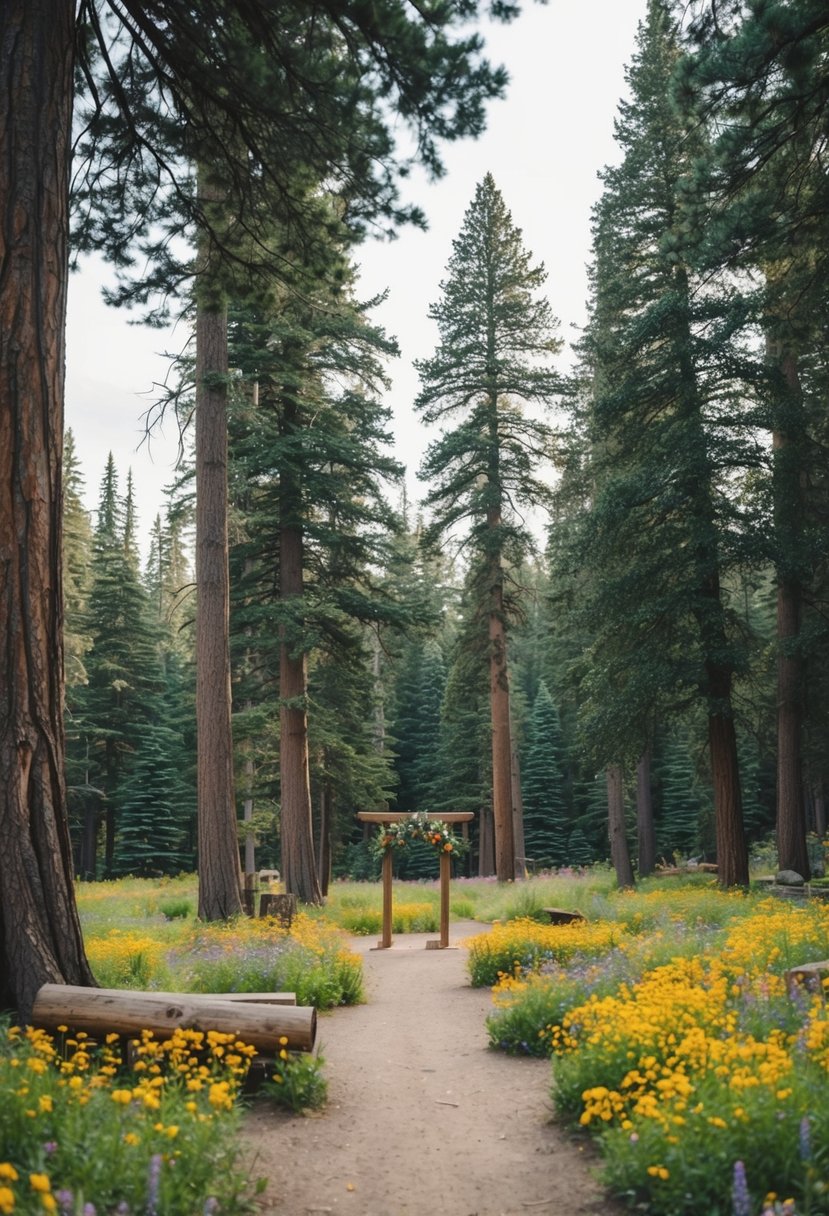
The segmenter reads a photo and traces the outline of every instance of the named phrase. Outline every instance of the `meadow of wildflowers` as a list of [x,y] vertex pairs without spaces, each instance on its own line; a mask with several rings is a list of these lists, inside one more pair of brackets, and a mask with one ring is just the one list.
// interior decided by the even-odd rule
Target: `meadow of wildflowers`
[[[255,1190],[239,1157],[240,1097],[253,1051],[228,1035],[181,1031],[162,1044],[147,1034],[128,1061],[123,1060],[117,1035],[95,1047],[84,1034],[56,1036],[0,1024],[0,1214],[78,1216],[238,1216],[255,1210]],[[300,914],[289,931],[273,920],[241,918],[234,923],[204,925],[182,915],[193,889],[192,879],[156,884],[138,880],[79,885],[79,905],[88,955],[98,982],[107,987],[219,992],[292,990],[300,1003],[323,1009],[363,1000],[361,961],[335,926]],[[272,1101],[296,1111],[322,1104],[327,1090],[319,1055],[290,1052],[283,1042],[260,1090]]]
[[783,972],[797,963],[829,957],[829,907],[816,902],[801,906],[765,899],[676,886],[609,899],[607,911],[619,919],[590,925],[582,945],[570,927],[534,926],[526,921],[496,927],[489,945],[482,936],[469,943],[472,982],[489,982],[496,966],[495,1009],[488,1023],[491,1043],[510,1051],[552,1055],[552,1097],[559,1114],[595,1134],[603,1155],[605,1181],[639,1210],[667,1216],[769,1216],[784,1212],[807,1216],[829,1215],[829,1010],[823,993],[787,992]]
[[228,1035],[181,1031],[162,1043],[145,1034],[130,1068],[124,1068],[116,1035],[94,1048],[84,1035],[52,1038],[42,1031],[0,1026],[0,1213],[28,1216],[56,1213],[60,1216],[198,1216],[202,1213],[242,1214],[254,1211],[254,1187],[236,1159],[237,1096],[249,1065],[251,1050]]

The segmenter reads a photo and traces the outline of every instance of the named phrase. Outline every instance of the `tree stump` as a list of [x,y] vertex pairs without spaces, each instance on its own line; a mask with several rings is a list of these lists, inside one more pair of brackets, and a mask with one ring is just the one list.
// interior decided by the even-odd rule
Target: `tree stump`
[[275,893],[262,893],[259,899],[259,917],[272,917],[278,920],[284,928],[289,928],[297,911],[297,896],[293,894]]

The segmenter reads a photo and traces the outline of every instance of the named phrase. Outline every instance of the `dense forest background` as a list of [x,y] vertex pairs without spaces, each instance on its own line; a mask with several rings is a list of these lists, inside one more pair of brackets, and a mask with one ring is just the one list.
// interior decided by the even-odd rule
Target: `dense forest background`
[[[385,365],[396,349],[352,289],[354,247],[323,200],[314,254],[286,239],[297,277],[267,298],[231,293],[229,315],[228,470],[234,763],[243,864],[280,867],[280,733],[292,703],[307,709],[309,771],[319,878],[375,876],[379,865],[354,817],[357,810],[475,811],[469,873],[494,873],[491,620],[502,623],[509,660],[510,783],[518,871],[584,865],[612,858],[614,815],[640,874],[662,859],[737,857],[726,881],[743,879],[740,848],[766,849],[808,875],[807,839],[825,834],[829,686],[826,417],[827,34],[807,3],[702,11],[682,26],[672,4],[650,0],[617,118],[620,164],[606,171],[593,223],[590,320],[575,349],[575,370],[562,373],[555,319],[544,313],[543,276],[510,219],[508,183],[480,183],[433,306],[442,342],[422,367],[418,411],[436,436],[422,466],[423,503],[408,503],[383,401]],[[83,879],[192,870],[197,858],[195,614],[192,469],[186,459],[143,561],[129,469],[82,470],[67,434],[64,485],[68,785],[76,870]],[[435,859],[414,849],[399,865],[403,877],[431,877]],[[184,364],[174,404],[183,419],[192,409],[193,369]],[[285,667],[301,660],[308,693],[285,696]],[[83,479],[101,479],[95,518],[84,511]],[[500,598],[492,609],[493,568]]]

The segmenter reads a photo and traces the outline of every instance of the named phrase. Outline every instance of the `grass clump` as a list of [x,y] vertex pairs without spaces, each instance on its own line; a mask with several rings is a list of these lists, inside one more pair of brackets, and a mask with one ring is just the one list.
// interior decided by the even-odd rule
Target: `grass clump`
[[227,924],[198,925],[189,938],[169,954],[169,966],[178,987],[186,991],[219,993],[267,991],[293,991],[298,1003],[324,1010],[340,1005],[360,1003],[364,998],[361,960],[348,946],[339,930],[323,921],[300,912],[289,930],[269,918],[243,919]]
[[327,1096],[327,1082],[321,1069],[325,1061],[319,1053],[315,1056],[305,1053],[290,1053],[287,1049],[287,1037],[280,1040],[280,1050],[272,1068],[262,1086],[262,1092],[276,1105],[286,1107],[296,1113],[311,1109],[317,1109],[325,1104]]

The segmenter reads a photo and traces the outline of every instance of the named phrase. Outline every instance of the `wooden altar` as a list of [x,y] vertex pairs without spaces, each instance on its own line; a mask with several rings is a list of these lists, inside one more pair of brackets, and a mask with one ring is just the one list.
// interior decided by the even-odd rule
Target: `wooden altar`
[[[443,852],[439,857],[440,867],[440,938],[426,943],[426,949],[449,949],[449,889],[451,873],[451,856]],[[392,945],[392,873],[393,863],[392,854],[389,849],[383,857],[382,870],[383,894],[382,935],[376,949],[389,949]],[[379,811],[375,812],[358,812],[357,817],[361,822],[380,825],[406,822],[414,817],[412,813],[402,812]],[[430,818],[449,825],[468,823],[474,818],[474,812],[448,812],[436,814]]]

